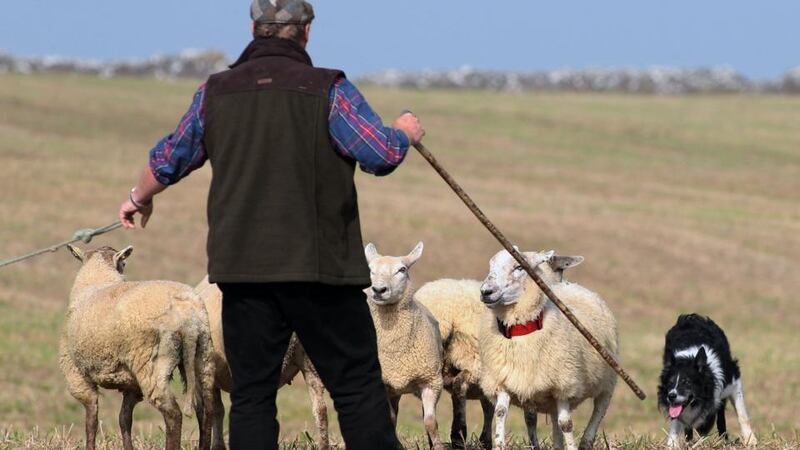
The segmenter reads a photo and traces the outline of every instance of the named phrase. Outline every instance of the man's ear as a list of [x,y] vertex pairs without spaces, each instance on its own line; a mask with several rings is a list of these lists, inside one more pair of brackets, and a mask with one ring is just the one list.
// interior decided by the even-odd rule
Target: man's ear
[[422,255],[424,247],[423,242],[419,242],[413,250],[406,256],[402,260],[404,265],[409,269],[413,264],[417,262]]
[[366,247],[365,248],[365,255],[367,259],[367,262],[370,263],[376,258],[380,256],[377,251],[376,246],[372,243],[368,243]]
[[82,251],[78,248],[68,244],[67,247],[68,249],[75,258],[82,262],[84,261],[84,256]]

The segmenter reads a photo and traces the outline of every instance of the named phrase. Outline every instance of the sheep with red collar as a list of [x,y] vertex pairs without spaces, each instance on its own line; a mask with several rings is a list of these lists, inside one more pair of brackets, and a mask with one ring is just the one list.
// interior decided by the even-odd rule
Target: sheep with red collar
[[[481,386],[487,396],[495,400],[495,420],[494,448],[505,449],[505,420],[510,404],[552,415],[555,448],[577,449],[570,412],[585,400],[592,397],[594,406],[591,418],[580,443],[580,448],[591,448],[598,428],[608,408],[616,382],[616,374],[546,296],[508,252],[502,251],[491,259],[489,273],[481,287],[481,299],[492,312],[483,317],[480,328]],[[602,299],[595,293],[577,284],[562,281],[553,283],[545,277],[553,292],[566,304],[593,335],[613,354],[618,354],[617,324],[614,317]],[[543,276],[548,269],[544,264],[553,258],[554,253],[527,252],[523,256]]]
[[[443,375],[445,389],[451,394],[453,413],[453,419],[450,435],[453,448],[464,448],[468,433],[466,421],[466,400],[479,400],[483,411],[483,425],[479,439],[484,448],[491,447],[491,426],[495,406],[480,388],[481,365],[479,345],[479,333],[481,318],[490,313],[481,301],[480,281],[465,279],[441,279],[424,284],[414,295],[414,299],[429,309],[438,322],[444,348]],[[563,271],[578,265],[585,259],[580,256],[554,256],[547,264],[540,266],[545,280],[551,283],[564,281]],[[525,419],[531,444],[534,448],[538,447],[536,428],[537,420],[536,411],[525,411]]]

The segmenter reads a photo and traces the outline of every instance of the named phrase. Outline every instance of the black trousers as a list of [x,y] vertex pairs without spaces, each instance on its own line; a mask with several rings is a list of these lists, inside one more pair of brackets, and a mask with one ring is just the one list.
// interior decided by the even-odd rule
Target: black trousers
[[230,366],[234,386],[231,394],[230,429],[230,450],[278,450],[279,425],[276,418],[276,399],[282,363],[292,332],[296,332],[307,353],[320,375],[333,400],[347,450],[396,450],[399,446],[391,419],[386,391],[383,385],[377,351],[376,334],[365,296],[360,288],[351,286],[333,286],[316,283],[275,283],[231,284],[219,283],[223,296],[222,320],[226,356]]

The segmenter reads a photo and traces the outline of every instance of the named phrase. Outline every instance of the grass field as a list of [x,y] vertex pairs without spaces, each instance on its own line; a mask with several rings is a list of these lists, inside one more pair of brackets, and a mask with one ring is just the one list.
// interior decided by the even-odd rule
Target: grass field
[[[651,448],[664,434],[665,421],[656,410],[655,394],[664,334],[681,312],[708,313],[726,329],[735,355],[740,359],[751,418],[762,442],[774,441],[774,448],[798,448],[797,404],[800,399],[800,309],[796,300],[800,287],[800,97],[752,96],[646,97],[625,95],[515,94],[480,92],[414,92],[365,89],[366,96],[385,117],[411,107],[428,128],[427,145],[491,217],[520,247],[584,255],[587,261],[570,276],[605,297],[620,322],[622,361],[650,396],[641,403],[621,382],[603,427],[613,448]],[[76,229],[111,223],[154,143],[173,128],[189,102],[197,83],[49,76],[0,75],[0,259],[67,239]],[[83,410],[67,393],[57,363],[57,343],[71,283],[79,264],[63,251],[0,271],[0,448],[66,448],[82,440]],[[426,253],[411,274],[418,285],[441,276],[483,278],[498,246],[419,156],[411,153],[405,165],[387,179],[358,175],[364,237],[388,255],[408,252],[419,239],[426,243]],[[205,198],[211,170],[206,167],[160,196],[147,231],[116,232],[93,243],[136,247],[127,269],[129,279],[169,279],[195,284],[205,275]],[[314,427],[304,388],[300,380],[280,393],[280,418],[287,443]],[[133,432],[144,442],[157,442],[161,419],[150,406],[138,407]],[[418,401],[406,398],[401,406],[400,432],[413,441],[423,434]],[[116,437],[117,394],[108,392],[101,401],[101,419],[108,440]],[[441,433],[449,432],[449,398],[439,404]],[[511,414],[511,432],[524,433],[521,412]],[[471,405],[470,424],[479,425],[477,405]],[[541,415],[540,432],[546,439],[550,427]],[[733,414],[728,414],[733,434],[739,435]],[[187,437],[195,427],[185,418]],[[583,428],[586,406],[576,423]]]

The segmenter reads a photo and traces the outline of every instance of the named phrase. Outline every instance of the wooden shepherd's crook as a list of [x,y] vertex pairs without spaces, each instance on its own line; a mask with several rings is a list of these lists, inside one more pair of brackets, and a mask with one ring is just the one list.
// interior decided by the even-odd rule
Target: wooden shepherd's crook
[[528,263],[520,252],[515,249],[511,243],[488,218],[453,178],[439,163],[432,154],[423,144],[419,143],[414,146],[447,183],[479,220],[514,258],[535,282],[546,296],[550,299],[575,327],[628,385],[641,401],[646,399],[646,395],[625,370],[621,366],[615,357],[604,347],[598,341],[584,326],[571,311],[553,292]]

